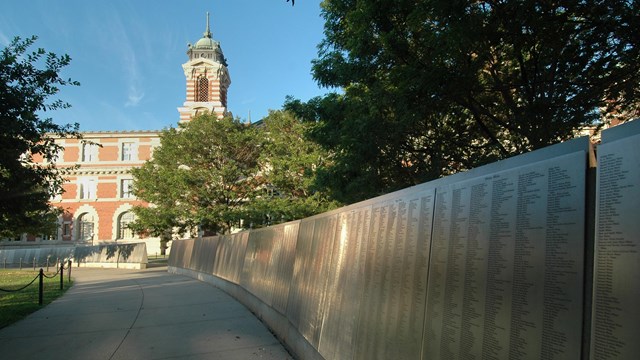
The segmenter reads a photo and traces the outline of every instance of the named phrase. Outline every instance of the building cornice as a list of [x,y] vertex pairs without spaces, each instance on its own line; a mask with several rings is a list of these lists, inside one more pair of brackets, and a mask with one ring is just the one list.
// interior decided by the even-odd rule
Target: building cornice
[[128,167],[106,168],[83,168],[72,170],[66,170],[65,176],[91,175],[115,175],[130,174],[133,167],[132,166]]

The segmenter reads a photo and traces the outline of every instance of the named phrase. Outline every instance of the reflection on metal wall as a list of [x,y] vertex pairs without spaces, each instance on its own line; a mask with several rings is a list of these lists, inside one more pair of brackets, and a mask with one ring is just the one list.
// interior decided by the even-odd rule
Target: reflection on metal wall
[[240,284],[265,303],[284,313],[288,297],[290,280],[296,242],[298,223],[289,223],[252,231],[249,235],[244,261]]
[[0,249],[0,267],[19,267],[21,263],[25,268],[34,263],[38,266],[45,266],[47,263],[52,264],[63,260],[72,258],[74,255],[75,247],[71,246],[65,246],[63,247],[24,248],[13,249],[15,248],[8,248]]
[[219,241],[215,257],[213,274],[217,276],[233,283],[238,284],[240,280],[240,274],[243,267],[246,248],[249,234],[246,232],[233,234],[218,237]]
[[597,194],[594,275],[591,351],[591,359],[638,359],[640,352],[640,342],[637,337],[640,332],[640,308],[637,303],[640,297],[640,121],[636,119],[630,123],[621,125],[603,132],[602,143],[598,148]]
[[192,257],[192,263],[194,263],[193,270],[206,274],[212,274],[214,265],[216,251],[219,239],[216,237],[207,237],[195,242],[193,246]]
[[72,259],[75,263],[88,264],[148,264],[146,244],[142,243],[113,243],[109,244],[86,246],[61,246],[22,248],[16,248],[0,249],[0,267],[19,267],[21,263],[23,267],[35,266],[40,267],[48,264],[52,265],[57,262]]
[[581,355],[583,300],[583,270],[585,214],[586,152],[577,152],[462,181],[444,184],[436,189],[436,194],[432,254],[429,277],[425,344],[440,344],[426,347],[423,359],[455,357],[486,356],[497,358],[544,358],[553,353],[558,358],[579,359]]
[[580,358],[581,352],[585,224],[586,169],[589,146],[587,139],[579,139],[538,151],[295,222],[212,239],[175,241],[171,253],[170,265],[210,273],[240,285],[282,316],[324,359],[543,358]]
[[126,243],[124,244],[111,244],[87,246],[80,246],[76,247],[73,256],[76,263],[90,263],[113,264],[147,264],[148,262],[146,243]]
[[323,357],[329,359],[348,358],[352,357],[358,317],[360,312],[359,301],[362,296],[362,275],[364,270],[365,244],[364,231],[368,232],[369,226],[367,219],[370,209],[364,208],[341,212],[337,217],[337,226],[333,240],[331,261],[328,269],[325,302],[323,312],[322,327],[320,335],[319,351]]
[[326,293],[326,289],[329,278],[329,270],[333,247],[333,241],[335,236],[337,217],[336,213],[326,216],[322,216],[312,220],[302,221],[300,225],[300,233],[294,266],[294,277],[289,298],[289,304],[294,303],[296,327],[305,339],[317,349],[319,344]]

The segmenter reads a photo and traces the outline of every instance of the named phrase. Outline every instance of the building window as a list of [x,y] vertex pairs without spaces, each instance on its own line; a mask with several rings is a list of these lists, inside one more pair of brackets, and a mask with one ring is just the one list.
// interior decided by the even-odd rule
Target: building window
[[208,102],[208,95],[209,87],[208,80],[205,76],[201,76],[197,78],[196,91],[196,101],[199,102]]
[[96,180],[94,179],[80,179],[79,184],[79,195],[80,199],[95,199],[96,197]]
[[82,213],[78,218],[78,235],[77,240],[85,242],[93,240],[94,230],[94,220],[93,216],[88,213]]
[[71,235],[71,224],[65,222],[62,227],[62,236],[63,236],[67,237]]
[[133,196],[133,179],[122,179],[121,182],[121,198],[132,198]]
[[134,237],[133,231],[129,228],[129,224],[135,220],[135,215],[131,212],[123,212],[118,218],[118,235],[117,239],[128,239]]
[[98,149],[98,145],[96,144],[84,143],[82,144],[81,155],[81,161],[84,162],[90,162],[97,161]]
[[135,143],[131,142],[124,142],[123,144],[122,142],[121,155],[121,160],[124,161],[132,161],[136,160],[137,154]]

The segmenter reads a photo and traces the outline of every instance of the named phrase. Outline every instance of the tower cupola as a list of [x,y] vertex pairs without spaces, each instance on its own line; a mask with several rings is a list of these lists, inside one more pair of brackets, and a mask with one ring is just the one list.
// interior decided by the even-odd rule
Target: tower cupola
[[205,58],[222,64],[228,66],[225,59],[219,42],[213,39],[210,29],[209,18],[209,13],[207,13],[207,22],[205,31],[202,38],[197,41],[194,45],[189,44],[187,54],[190,60],[201,58]]
[[207,13],[206,28],[202,38],[193,44],[188,44],[187,54],[190,59],[182,65],[186,79],[186,100],[182,107],[178,108],[180,115],[180,122],[188,122],[195,116],[205,113],[215,113],[220,120],[227,112],[227,91],[231,81],[228,73],[227,62],[224,56],[219,42],[213,39],[210,28],[209,13]]

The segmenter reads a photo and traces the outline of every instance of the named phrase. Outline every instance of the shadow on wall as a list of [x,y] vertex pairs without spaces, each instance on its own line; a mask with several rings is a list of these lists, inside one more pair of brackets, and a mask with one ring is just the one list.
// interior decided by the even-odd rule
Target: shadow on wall
[[76,247],[74,253],[74,260],[79,265],[105,267],[122,267],[119,265],[132,265],[123,267],[134,267],[145,268],[148,261],[146,243],[133,243],[131,244],[113,244]]
[[108,267],[145,268],[148,261],[146,243],[132,243],[130,244],[111,244],[88,246],[78,246],[50,247],[36,248],[32,247],[24,248],[0,249],[0,266],[4,268],[41,267],[50,266],[57,263],[71,259],[77,266]]

